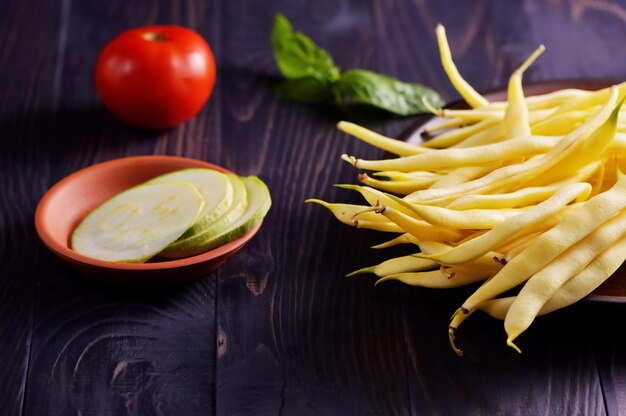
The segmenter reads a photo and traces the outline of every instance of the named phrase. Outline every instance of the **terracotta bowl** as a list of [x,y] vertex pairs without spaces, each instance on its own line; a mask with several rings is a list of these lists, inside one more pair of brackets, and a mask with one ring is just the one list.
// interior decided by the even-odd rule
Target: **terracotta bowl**
[[64,178],[48,190],[39,202],[35,214],[35,225],[42,242],[56,255],[88,276],[104,282],[137,286],[143,285],[158,286],[182,283],[200,278],[222,265],[225,260],[243,247],[259,230],[261,223],[239,238],[205,253],[182,259],[158,261],[137,264],[110,262],[91,258],[80,254],[70,249],[69,243],[72,232],[82,219],[93,209],[114,195],[122,191],[159,175],[185,168],[209,168],[224,172],[230,172],[221,167],[199,160],[168,156],[139,156],[118,159],[96,164],[76,172]]

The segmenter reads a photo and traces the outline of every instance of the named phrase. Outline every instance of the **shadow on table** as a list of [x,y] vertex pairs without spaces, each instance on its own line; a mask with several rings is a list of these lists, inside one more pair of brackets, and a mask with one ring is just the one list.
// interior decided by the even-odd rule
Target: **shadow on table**
[[90,152],[101,152],[106,153],[130,144],[153,143],[153,139],[159,132],[142,130],[126,124],[116,118],[103,107],[99,105],[81,107],[62,107],[56,111],[36,110],[27,114],[16,113],[3,115],[0,119],[0,130],[4,139],[0,142],[0,152],[10,152],[12,157],[36,158],[38,156],[56,156],[79,151]]
[[[244,103],[250,104],[251,88],[268,89],[267,95],[273,100],[279,100],[279,106],[291,106],[306,111],[306,116],[332,126],[340,120],[352,122],[377,131],[387,127],[399,132],[419,119],[428,117],[428,114],[402,117],[369,105],[354,103],[343,105],[338,105],[333,97],[323,102],[317,103],[300,102],[279,96],[275,89],[285,79],[275,73],[263,72],[242,67],[229,66],[225,69],[224,89],[229,91],[229,96],[224,99],[224,111],[228,111],[229,102],[240,104]],[[257,103],[257,108],[263,107]]]

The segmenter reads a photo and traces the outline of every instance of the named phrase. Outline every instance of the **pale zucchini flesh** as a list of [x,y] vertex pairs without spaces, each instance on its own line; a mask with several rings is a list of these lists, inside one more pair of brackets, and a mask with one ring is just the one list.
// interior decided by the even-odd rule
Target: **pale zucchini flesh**
[[174,180],[187,182],[196,187],[204,199],[205,204],[197,219],[191,227],[183,233],[179,240],[182,240],[200,232],[212,225],[215,221],[226,213],[232,205],[234,194],[232,182],[224,173],[215,170],[203,168],[196,168],[192,169],[184,169],[162,175],[151,180],[147,183],[154,183]]
[[161,255],[165,257],[170,253],[180,252],[196,246],[202,242],[220,233],[241,217],[246,210],[248,205],[248,199],[245,185],[241,178],[233,174],[226,174],[233,187],[233,199],[231,204],[223,215],[215,220],[201,231],[186,237],[184,235],[164,249]]
[[258,224],[264,217],[270,208],[271,204],[271,197],[268,188],[258,177],[252,176],[242,178],[246,191],[248,199],[248,205],[246,210],[240,218],[216,235],[211,236],[197,243],[197,244],[178,251],[173,252],[167,251],[160,254],[167,258],[180,258],[198,254],[209,250],[232,241],[241,236]]
[[71,248],[79,253],[94,258],[108,261],[142,263],[157,254],[178,238],[194,223],[204,207],[203,197],[193,185],[179,181],[157,183],[146,183],[136,186],[117,195],[100,205],[85,217],[72,234]]

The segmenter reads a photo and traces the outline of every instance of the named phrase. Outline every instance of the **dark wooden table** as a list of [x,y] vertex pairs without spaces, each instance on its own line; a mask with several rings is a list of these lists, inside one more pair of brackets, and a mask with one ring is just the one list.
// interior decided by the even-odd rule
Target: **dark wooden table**
[[[450,101],[458,98],[440,68],[434,37],[434,24],[444,22],[459,69],[477,89],[501,88],[512,70],[541,42],[548,50],[526,74],[527,81],[579,78],[626,78],[626,1],[591,0],[463,1],[393,0],[243,1],[127,1],[3,0],[0,18],[0,415],[225,415],[552,414],[626,414],[626,349],[621,341],[626,305],[583,302],[540,319],[520,339],[522,356],[506,346],[502,324],[479,313],[464,326],[459,341],[468,355],[459,359],[448,346],[447,319],[469,292],[462,290],[439,292],[390,283],[374,288],[372,278],[346,279],[345,273],[390,257],[390,253],[367,248],[385,239],[379,233],[343,227],[321,208],[302,203],[308,197],[355,202],[359,198],[331,184],[356,181],[356,172],[338,158],[344,152],[375,158],[382,153],[339,133],[333,124],[345,116],[393,137],[416,120],[379,114],[346,114],[331,106],[297,104],[278,99],[271,88],[278,76],[268,40],[274,13],[281,10],[295,25],[333,53],[342,68],[368,68],[435,87]],[[50,186],[71,172],[100,161],[137,154],[166,154],[199,158],[245,174],[258,174],[271,188],[274,204],[258,236],[220,269],[197,282],[163,292],[131,292],[93,284],[45,249],[35,233],[33,218],[37,202]],[[92,71],[99,49],[122,29],[154,23],[181,24],[198,30],[212,45],[218,64],[218,82],[209,103],[195,119],[166,133],[148,133],[123,125],[103,109],[93,87]]]

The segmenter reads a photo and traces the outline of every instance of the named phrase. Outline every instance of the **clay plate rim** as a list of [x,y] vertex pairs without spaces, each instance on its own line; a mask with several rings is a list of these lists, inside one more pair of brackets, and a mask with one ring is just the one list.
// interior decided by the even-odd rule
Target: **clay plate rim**
[[259,230],[263,221],[238,238],[214,249],[197,255],[181,259],[142,263],[130,263],[112,262],[96,259],[82,255],[72,250],[66,245],[59,244],[51,235],[45,222],[46,212],[49,208],[52,199],[57,192],[80,175],[105,168],[112,168],[116,165],[123,163],[138,162],[178,162],[186,164],[190,167],[204,167],[226,173],[234,173],[227,169],[201,160],[174,156],[145,155],[147,156],[133,156],[110,160],[94,164],[74,172],[63,178],[50,187],[39,201],[35,211],[35,224],[36,230],[43,244],[57,255],[67,260],[82,264],[104,269],[125,271],[140,270],[161,270],[172,269],[218,260],[229,253],[234,252],[249,241]]

